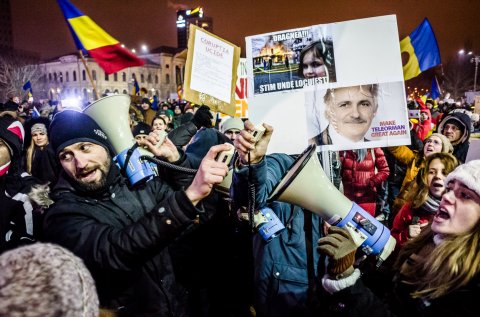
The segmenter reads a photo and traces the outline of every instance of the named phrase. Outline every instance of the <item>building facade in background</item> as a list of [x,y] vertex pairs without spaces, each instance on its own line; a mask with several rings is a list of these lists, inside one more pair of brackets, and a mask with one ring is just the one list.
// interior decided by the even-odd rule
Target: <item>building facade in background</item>
[[[183,82],[186,54],[176,48],[163,46],[153,49],[149,54],[139,55],[145,62],[145,66],[128,68],[113,74],[107,75],[92,58],[86,58],[86,63],[89,68],[99,96],[111,94],[132,94],[133,84],[135,78],[140,88],[147,91],[146,96],[151,97],[156,94],[159,100],[176,99],[178,86]],[[32,83],[36,98],[41,99],[60,100],[74,98],[82,99],[85,103],[95,100],[93,88],[84,65],[79,56],[71,54],[63,56],[41,63],[42,75],[38,83]]]

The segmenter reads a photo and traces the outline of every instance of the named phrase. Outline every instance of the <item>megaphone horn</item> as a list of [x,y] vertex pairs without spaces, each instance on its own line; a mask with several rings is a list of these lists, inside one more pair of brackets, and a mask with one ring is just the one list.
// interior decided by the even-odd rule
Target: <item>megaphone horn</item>
[[140,159],[140,155],[148,155],[152,156],[153,154],[143,149],[139,148],[129,152],[129,151],[136,142],[130,129],[129,120],[129,116],[130,96],[126,95],[117,94],[102,98],[94,102],[85,108],[83,112],[94,120],[107,135],[114,149],[116,156],[114,159],[123,170],[124,168],[132,186],[138,182],[151,177],[155,175],[155,171],[151,164]]
[[390,231],[377,220],[355,203],[346,198],[330,181],[323,169],[316,154],[316,146],[312,144],[298,157],[275,188],[268,199],[270,201],[280,201],[294,204],[319,215],[330,224],[346,228],[350,233],[358,246],[367,254],[379,255],[380,261],[384,261],[394,249],[396,241],[390,235]]

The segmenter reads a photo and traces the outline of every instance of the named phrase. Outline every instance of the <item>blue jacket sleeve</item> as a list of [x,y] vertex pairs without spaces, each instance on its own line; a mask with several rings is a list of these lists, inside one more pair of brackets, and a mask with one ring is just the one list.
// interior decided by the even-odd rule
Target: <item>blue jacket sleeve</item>
[[[279,183],[283,176],[294,161],[292,157],[286,154],[271,154],[273,155],[268,155],[259,163],[251,166],[252,178],[252,182],[255,186],[255,190],[256,208],[260,208],[266,205],[268,197],[278,183]],[[249,170],[248,166],[236,166],[234,171],[231,191],[231,195],[236,203],[242,206],[247,206],[249,193],[248,186],[248,178]]]

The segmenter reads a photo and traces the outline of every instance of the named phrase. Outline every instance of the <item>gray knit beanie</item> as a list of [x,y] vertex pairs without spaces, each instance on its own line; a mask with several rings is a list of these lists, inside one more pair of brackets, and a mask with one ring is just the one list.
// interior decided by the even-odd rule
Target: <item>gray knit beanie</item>
[[442,153],[453,153],[454,148],[453,147],[450,141],[447,137],[442,134],[438,133],[432,133],[429,137],[425,139],[424,143],[432,136],[434,136],[440,138],[442,142]]
[[69,251],[57,245],[40,243],[36,243],[31,245],[25,246],[3,253],[0,257],[0,316],[19,317],[52,317],[56,316],[69,317],[97,317],[99,313],[99,303],[94,281],[90,273],[85,266],[82,260]]

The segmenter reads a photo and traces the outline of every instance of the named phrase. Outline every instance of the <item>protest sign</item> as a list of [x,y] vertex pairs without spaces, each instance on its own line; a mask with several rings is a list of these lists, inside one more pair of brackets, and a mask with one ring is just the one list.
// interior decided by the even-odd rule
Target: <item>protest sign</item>
[[[256,124],[263,122],[273,125],[275,129],[269,147],[270,152],[300,153],[310,143],[315,143],[323,150],[341,150],[380,147],[410,144],[410,135],[402,66],[396,19],[395,15],[391,15],[308,27],[246,37],[247,63],[249,78],[249,117]],[[288,65],[284,62],[288,57]]]
[[476,113],[480,114],[480,96],[475,96],[474,113]]
[[184,91],[184,99],[202,105],[206,105],[210,107],[212,111],[218,111],[231,115],[235,115],[235,100],[234,96],[235,90],[236,76],[240,55],[240,48],[190,23],[190,34],[185,72]]

